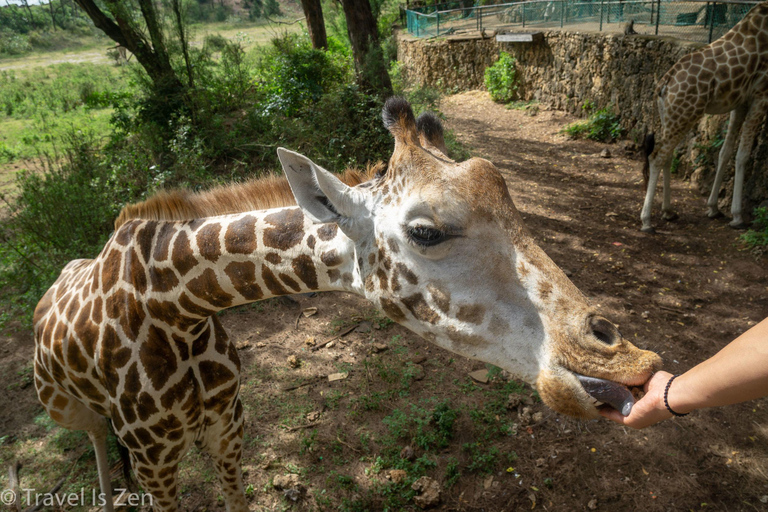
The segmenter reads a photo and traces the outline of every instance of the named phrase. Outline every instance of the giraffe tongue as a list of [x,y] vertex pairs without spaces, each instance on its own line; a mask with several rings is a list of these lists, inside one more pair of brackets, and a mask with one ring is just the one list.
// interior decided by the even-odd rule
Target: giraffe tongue
[[578,378],[583,387],[590,396],[599,401],[609,405],[621,413],[625,417],[629,415],[634,403],[634,398],[628,388],[618,383],[602,379],[577,375]]

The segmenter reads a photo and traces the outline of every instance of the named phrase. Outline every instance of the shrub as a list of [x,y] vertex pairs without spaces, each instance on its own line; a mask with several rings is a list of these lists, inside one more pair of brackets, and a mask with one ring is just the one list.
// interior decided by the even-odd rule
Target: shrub
[[486,68],[484,77],[485,85],[494,101],[503,103],[507,103],[516,99],[518,87],[518,78],[515,65],[517,60],[506,52],[501,52],[500,56],[497,62],[490,67]]
[[563,129],[563,132],[573,138],[583,138],[603,142],[611,142],[621,137],[623,130],[620,124],[620,118],[614,114],[610,108],[606,107],[598,110],[591,114],[587,120],[570,124]]
[[754,219],[751,228],[745,233],[740,236],[741,240],[747,245],[747,247],[752,249],[757,253],[762,253],[768,251],[768,207],[758,207],[753,211]]

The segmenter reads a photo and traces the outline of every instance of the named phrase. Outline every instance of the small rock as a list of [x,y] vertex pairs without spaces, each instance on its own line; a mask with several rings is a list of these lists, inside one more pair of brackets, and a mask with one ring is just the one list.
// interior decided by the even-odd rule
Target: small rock
[[287,359],[287,364],[288,362],[289,367],[294,368],[294,369],[299,367],[300,366],[300,362],[298,358],[294,355],[290,355]]
[[302,313],[304,317],[309,317],[314,315],[318,313],[318,308],[316,307],[308,307],[310,308],[305,308],[302,312]]
[[438,482],[433,479],[426,476],[422,476],[412,484],[412,489],[420,493],[420,495],[414,497],[414,501],[420,508],[425,509],[437,505],[440,501],[441,490]]
[[314,337],[310,336],[305,339],[304,344],[311,347],[316,345],[316,342]]
[[389,349],[388,345],[387,345],[383,343],[375,343],[372,345],[372,349],[371,349],[373,353],[378,353],[383,352]]
[[532,421],[537,424],[541,422],[543,419],[543,413],[541,412],[537,412],[532,415]]
[[648,311],[644,311],[641,313],[641,317],[644,319],[648,319],[650,316],[650,312]]
[[768,504],[768,495],[764,495],[759,498],[759,499],[761,503]]
[[545,458],[538,458],[540,459],[536,459],[535,464],[536,467],[540,467],[544,466],[546,462]]
[[599,155],[602,158],[611,158],[611,156],[612,156],[610,151],[608,148],[604,148]]
[[412,376],[413,380],[419,381],[424,379],[425,377],[425,372],[422,366],[420,365],[416,364],[414,365],[413,366],[413,372]]
[[285,475],[278,475],[274,477],[273,482],[273,487],[279,490],[294,488],[299,485],[299,475],[293,474],[289,474]]
[[483,485],[484,489],[486,490],[490,489],[493,483],[494,479],[494,477],[493,476],[489,476],[484,480]]
[[589,501],[588,505],[587,505],[590,510],[596,510],[597,508],[597,503],[598,503],[596,498],[593,498],[593,499]]
[[355,329],[356,332],[365,333],[369,333],[372,329],[372,323],[368,321],[361,321]]
[[407,476],[407,472],[403,470],[399,469],[394,469],[389,471],[388,478],[394,483],[401,483]]
[[284,489],[283,492],[284,496],[294,502],[297,502],[301,497],[303,489],[303,486],[299,486],[295,488]]
[[488,383],[489,380],[488,375],[488,370],[483,369],[485,370],[478,370],[470,373],[469,376],[474,380],[481,383]]
[[250,341],[246,340],[244,340],[236,343],[236,347],[238,350],[242,350],[247,348],[250,347]]
[[423,355],[419,355],[421,356],[417,356],[411,359],[411,362],[415,364],[420,364],[424,363],[427,359],[427,357]]
[[507,407],[509,410],[515,409],[521,404],[522,400],[520,395],[516,394],[510,394],[508,398]]
[[334,347],[336,343],[335,341],[331,341],[325,345],[326,348],[330,348]]
[[401,450],[400,454],[400,458],[403,459],[410,461],[414,460],[415,456],[415,454],[413,448],[409,445],[410,446],[406,446]]
[[328,375],[328,379],[330,383],[331,382],[342,380],[347,378],[348,377],[348,373],[336,373]]
[[257,342],[255,346],[258,348],[262,348],[266,347],[266,343],[262,342]]
[[309,422],[313,422],[317,421],[320,417],[322,412],[318,411],[312,411],[314,412],[309,412],[307,415],[307,419]]

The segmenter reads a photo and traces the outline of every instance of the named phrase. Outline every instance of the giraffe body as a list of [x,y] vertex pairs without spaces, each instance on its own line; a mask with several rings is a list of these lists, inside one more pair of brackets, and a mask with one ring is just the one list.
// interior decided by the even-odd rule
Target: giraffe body
[[388,101],[383,119],[395,138],[395,150],[386,172],[356,186],[349,186],[302,155],[282,149],[277,151],[298,206],[246,211],[179,220],[157,208],[131,207],[97,259],[70,262],[35,310],[35,384],[41,401],[52,418],[63,427],[86,430],[95,445],[102,493],[110,493],[106,453],[106,416],[129,451],[136,475],[158,511],[177,511],[176,481],[179,461],[193,443],[212,456],[228,511],[247,511],[240,468],[244,415],[238,394],[240,365],[236,350],[215,315],[218,310],[274,296],[312,291],[344,290],[365,296],[391,318],[447,350],[498,365],[536,386],[545,403],[557,411],[577,417],[597,417],[596,405],[579,383],[579,375],[604,379],[623,385],[641,385],[660,363],[659,357],[630,345],[588,302],[526,232],[500,173],[489,161],[474,159],[458,164],[445,157],[441,128],[433,116],[415,120],[409,106],[401,100]]
[[664,173],[662,212],[664,220],[673,220],[677,218],[670,205],[670,167],[674,149],[704,114],[722,114],[731,112],[727,135],[719,154],[716,176],[707,202],[709,218],[722,216],[717,207],[717,201],[725,170],[731,157],[738,137],[739,141],[736,157],[731,227],[738,228],[745,226],[742,216],[742,196],[745,165],[753,146],[762,120],[768,109],[768,2],[763,2],[755,7],[727,33],[715,42],[683,57],[662,77],[657,86],[657,103],[661,124],[661,136],[658,143],[652,143],[647,161],[648,179],[645,201],[641,214],[642,231],[653,232],[651,213],[654,193],[660,172]]

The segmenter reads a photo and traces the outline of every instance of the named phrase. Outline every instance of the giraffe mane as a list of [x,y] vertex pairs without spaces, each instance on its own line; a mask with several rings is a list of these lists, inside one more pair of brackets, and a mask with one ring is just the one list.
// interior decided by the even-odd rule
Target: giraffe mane
[[[162,190],[144,201],[124,206],[114,223],[115,230],[130,220],[183,221],[228,214],[297,205],[286,177],[271,173],[265,176],[243,182],[217,186],[205,191],[195,192],[183,189]],[[369,164],[364,172],[353,169],[348,169],[338,176],[346,185],[355,186],[371,179],[386,166],[381,161],[374,164]]]

